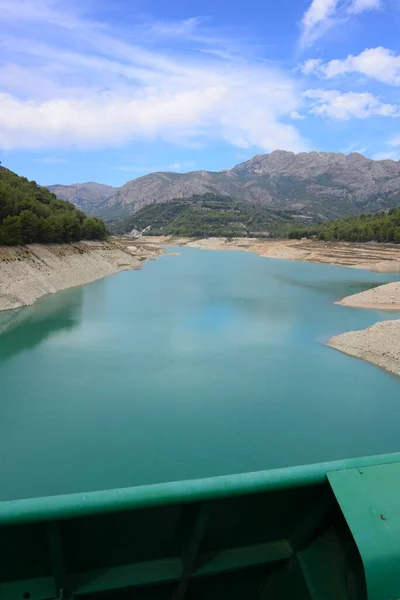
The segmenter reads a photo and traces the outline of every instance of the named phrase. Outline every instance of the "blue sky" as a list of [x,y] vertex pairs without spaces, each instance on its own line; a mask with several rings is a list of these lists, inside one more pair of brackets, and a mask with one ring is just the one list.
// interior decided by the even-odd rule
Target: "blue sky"
[[4,165],[42,184],[96,181],[117,186],[152,171],[218,170],[228,168],[257,154],[282,149],[296,151],[357,151],[373,158],[400,160],[400,0],[218,0],[78,0],[0,0],[0,159]]

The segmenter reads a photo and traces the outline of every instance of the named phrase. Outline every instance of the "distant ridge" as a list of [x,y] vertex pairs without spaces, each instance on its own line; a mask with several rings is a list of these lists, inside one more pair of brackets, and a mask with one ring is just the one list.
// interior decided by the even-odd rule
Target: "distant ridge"
[[376,161],[357,153],[350,154],[322,152],[299,153],[277,150],[269,154],[260,154],[230,169],[217,172],[203,171],[194,171],[186,173],[156,172],[135,179],[118,188],[95,183],[75,184],[70,186],[54,185],[49,187],[58,197],[69,200],[90,214],[114,221],[133,213],[150,204],[208,193],[227,195],[276,209],[303,211],[320,217],[333,218],[386,208],[400,204],[400,161],[384,160]]

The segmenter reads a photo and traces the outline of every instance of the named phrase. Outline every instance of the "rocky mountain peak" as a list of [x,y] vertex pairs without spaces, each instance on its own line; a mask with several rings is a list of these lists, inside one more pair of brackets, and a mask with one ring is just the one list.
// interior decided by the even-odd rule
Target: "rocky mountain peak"
[[119,211],[132,213],[149,204],[166,202],[174,198],[180,198],[209,193],[221,194],[282,210],[304,210],[308,214],[314,213],[320,216],[333,217],[390,207],[400,203],[400,161],[375,161],[359,153],[307,152],[296,153],[283,150],[276,150],[268,154],[259,154],[229,170],[213,172],[203,170],[186,173],[161,172],[149,174],[128,182],[118,189],[91,183],[71,186],[49,186],[59,197],[71,200],[88,212],[106,218],[112,212],[117,216]]

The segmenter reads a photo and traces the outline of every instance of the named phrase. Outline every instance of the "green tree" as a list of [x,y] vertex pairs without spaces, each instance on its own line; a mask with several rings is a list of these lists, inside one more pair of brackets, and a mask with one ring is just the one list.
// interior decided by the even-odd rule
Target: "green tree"
[[83,220],[82,227],[82,237],[87,240],[104,239],[106,236],[106,228],[104,222],[96,218],[92,217],[87,217]]
[[[14,244],[40,242],[45,243],[57,243],[77,241],[82,238],[82,224],[86,219],[85,214],[70,203],[59,199],[45,188],[38,186],[34,181],[29,181],[24,177],[20,177],[7,169],[0,167],[0,244]],[[94,219],[87,227],[86,233],[90,235],[90,239],[103,239],[106,235],[106,229],[104,223],[98,219]]]
[[316,228],[311,232],[305,228],[292,228],[289,232],[289,238],[298,238],[302,236],[311,237],[316,234],[320,239],[327,240],[332,239],[353,242],[366,242],[370,241],[396,243],[400,243],[399,237],[400,221],[400,207],[396,207],[386,211],[381,211],[377,213],[367,213],[352,217],[348,217],[324,224]]
[[2,224],[0,228],[0,239],[2,244],[9,245],[17,245],[22,243],[22,239],[20,219],[18,216],[9,216],[4,219]]
[[64,241],[64,237],[63,216],[61,215],[57,215],[56,214],[46,219],[47,223],[48,221],[47,228],[53,232],[53,238],[51,241],[55,243],[61,243]]
[[25,210],[20,213],[19,217],[21,234],[23,243],[29,244],[39,240],[39,232],[40,220],[34,213],[29,210]]
[[78,218],[72,213],[70,214],[65,214],[63,217],[63,241],[66,242],[78,241],[82,236],[82,229],[81,224]]
[[42,218],[39,220],[38,235],[39,241],[43,243],[50,243],[55,242],[55,228],[51,218]]

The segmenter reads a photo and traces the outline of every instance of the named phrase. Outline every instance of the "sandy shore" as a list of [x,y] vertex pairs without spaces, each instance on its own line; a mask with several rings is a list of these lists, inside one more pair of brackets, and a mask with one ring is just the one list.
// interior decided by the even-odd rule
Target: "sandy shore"
[[253,252],[265,257],[280,259],[316,262],[317,263],[339,265],[349,267],[367,269],[378,272],[400,272],[400,245],[335,243],[310,240],[283,240],[248,238],[208,238],[197,240],[189,238],[172,238],[171,236],[157,237],[148,236],[135,240],[135,244],[144,244],[156,247],[163,245],[185,246],[211,250],[237,250]]
[[400,376],[400,320],[387,321],[380,322],[364,330],[358,331],[351,331],[331,338],[327,343],[327,345],[347,354],[364,360],[372,363],[394,374]]
[[33,244],[28,246],[14,247],[8,247],[0,246],[0,311],[18,308],[24,306],[30,305],[42,296],[68,288],[88,283],[109,275],[125,270],[139,269],[143,261],[149,258],[154,258],[161,254],[161,248],[135,247],[131,242],[121,243],[111,242],[81,242],[68,245],[45,245]]

